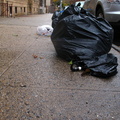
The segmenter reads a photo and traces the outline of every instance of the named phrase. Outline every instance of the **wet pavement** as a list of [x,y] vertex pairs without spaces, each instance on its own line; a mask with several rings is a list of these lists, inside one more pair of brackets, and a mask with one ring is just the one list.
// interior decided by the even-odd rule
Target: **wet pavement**
[[[118,74],[110,78],[106,79],[97,78],[92,76],[87,75],[83,77],[81,75],[82,72],[74,72],[76,73],[70,71],[70,66],[67,62],[62,60],[56,56],[56,53],[52,43],[49,37],[36,35],[36,29],[38,25],[51,25],[51,18],[52,14],[43,14],[39,15],[34,15],[22,17],[12,18],[0,18],[0,120],[120,120],[120,66],[118,66]],[[112,48],[110,52],[114,54],[118,59],[118,63],[120,63],[120,53]],[[37,58],[32,57],[36,54]]]

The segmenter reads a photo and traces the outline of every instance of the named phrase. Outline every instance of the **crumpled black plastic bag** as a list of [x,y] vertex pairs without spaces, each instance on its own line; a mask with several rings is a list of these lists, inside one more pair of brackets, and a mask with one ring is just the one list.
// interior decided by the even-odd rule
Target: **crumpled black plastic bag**
[[75,14],[79,14],[80,12],[79,8],[77,7],[79,6],[75,6],[73,3],[71,6],[69,6],[66,10],[65,9],[61,15],[60,11],[55,11],[52,16],[52,27],[55,28],[55,27],[59,21],[67,16]]
[[84,63],[88,69],[89,68],[91,71],[91,75],[100,77],[104,77],[104,78],[112,76],[116,74],[117,73],[117,69],[116,69],[118,65],[117,63],[117,59],[113,54],[109,53],[108,54],[104,54],[100,56],[94,57],[95,58],[90,60],[84,61]]
[[[116,74],[117,72],[117,59],[115,56],[111,55],[107,55],[110,50],[112,45],[113,35],[113,30],[109,23],[105,20],[102,18],[97,18],[91,14],[82,9],[80,12],[78,8],[77,10],[77,6],[72,5],[66,9],[63,13],[63,14],[58,17],[58,21],[51,36],[51,39],[53,43],[57,53],[60,57],[68,61],[75,60],[75,58],[79,58],[79,61],[82,61],[85,65],[88,68],[92,71],[91,74],[92,75],[100,77],[108,77]],[[114,60],[113,62],[112,60],[113,58]],[[95,63],[97,63],[97,67],[96,65]],[[111,60],[107,60],[110,59],[112,59]],[[92,66],[92,67],[89,66],[93,65]]]
[[58,18],[61,14],[60,11],[55,11],[52,16],[52,27],[55,28],[55,26],[56,26],[58,22]]

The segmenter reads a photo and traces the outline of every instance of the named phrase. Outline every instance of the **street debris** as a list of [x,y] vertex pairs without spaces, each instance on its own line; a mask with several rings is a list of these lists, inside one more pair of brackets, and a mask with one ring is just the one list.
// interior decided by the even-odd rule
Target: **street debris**
[[111,50],[113,37],[113,33],[114,33],[113,29],[109,23],[104,19],[99,17],[100,18],[97,18],[82,8],[81,9],[77,6],[73,5],[70,5],[61,15],[57,13],[57,12],[53,14],[52,19],[52,27],[54,28],[51,37],[52,42],[58,55],[59,56],[67,61],[72,65],[71,70],[74,71],[84,71],[81,76],[83,76],[87,73],[88,73],[93,76],[106,78],[114,75],[117,74],[117,65],[118,67],[117,58],[112,54],[108,52]]
[[39,57],[41,59],[45,59],[43,57]]
[[49,25],[41,25],[43,26],[38,26],[37,29],[37,35],[52,36],[51,35],[53,31],[53,28]]
[[92,71],[88,68],[86,69],[84,69],[86,70],[82,72],[81,76],[83,76],[91,72]]
[[28,87],[26,85],[22,84],[21,83],[20,87]]
[[15,36],[17,37],[19,35],[15,34],[17,35],[12,35]]
[[33,56],[32,54],[33,58],[37,59],[36,58],[44,59],[44,57],[40,56],[40,57],[36,55],[33,54]]
[[36,55],[31,55],[35,58],[38,58],[38,56]]

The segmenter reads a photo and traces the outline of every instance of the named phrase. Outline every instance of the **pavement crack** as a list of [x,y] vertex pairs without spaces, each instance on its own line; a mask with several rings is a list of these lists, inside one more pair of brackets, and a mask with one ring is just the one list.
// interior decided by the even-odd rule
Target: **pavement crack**
[[8,66],[0,75],[0,77],[13,65],[15,61],[21,57],[27,50],[30,46],[31,47],[36,40],[35,38],[35,41],[34,41],[23,51],[17,56],[14,60],[10,61]]

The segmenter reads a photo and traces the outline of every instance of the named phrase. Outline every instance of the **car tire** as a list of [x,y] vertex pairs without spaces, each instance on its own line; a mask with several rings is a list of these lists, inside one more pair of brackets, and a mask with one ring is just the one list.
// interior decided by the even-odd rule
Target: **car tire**
[[100,17],[104,18],[104,16],[102,8],[99,8],[96,12],[96,17]]

